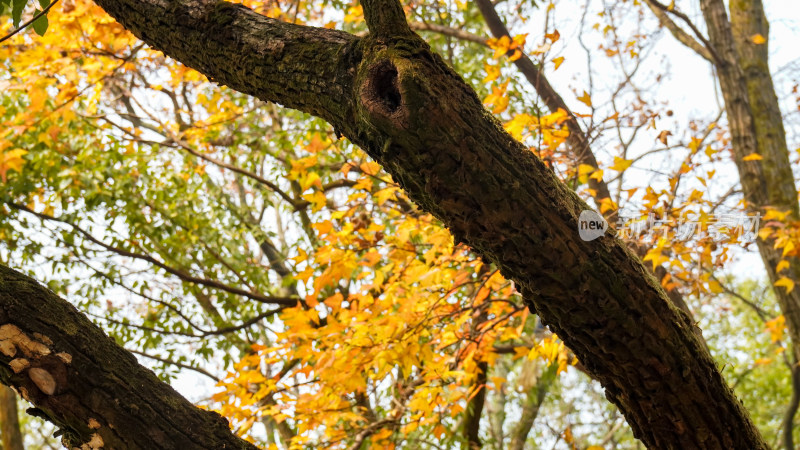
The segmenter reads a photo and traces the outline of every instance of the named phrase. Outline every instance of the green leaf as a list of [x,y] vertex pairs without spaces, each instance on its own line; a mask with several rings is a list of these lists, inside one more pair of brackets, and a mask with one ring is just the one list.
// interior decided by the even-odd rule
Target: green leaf
[[[36,20],[31,24],[34,30],[38,35],[43,36],[48,28],[49,22],[46,13]],[[38,14],[40,11],[37,9],[34,14]]]
[[13,0],[12,13],[12,19],[15,27],[19,26],[21,19],[22,13],[27,2],[27,0]]
[[39,3],[42,9],[46,8],[51,3],[50,0],[38,0]]

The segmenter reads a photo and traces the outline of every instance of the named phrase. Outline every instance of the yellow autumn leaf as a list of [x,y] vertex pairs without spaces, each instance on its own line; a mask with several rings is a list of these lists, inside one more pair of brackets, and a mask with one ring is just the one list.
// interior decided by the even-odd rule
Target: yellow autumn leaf
[[614,156],[614,164],[609,167],[610,170],[614,170],[619,172],[623,172],[629,168],[633,162],[633,160],[629,160]]
[[762,156],[756,153],[751,153],[743,158],[743,161],[756,161],[761,160],[764,158]]
[[595,171],[589,176],[590,179],[594,179],[598,181],[602,181],[603,177],[603,170],[601,169],[599,169]]
[[377,163],[372,161],[368,161],[363,163],[359,166],[362,172],[368,175],[372,175],[373,176],[377,174],[380,169],[380,165]]
[[9,170],[14,170],[17,172],[21,172],[22,167],[26,161],[22,157],[29,152],[21,149],[15,149],[6,152],[0,153],[0,178],[4,183],[6,180],[6,175]]
[[498,99],[498,100],[494,102],[494,108],[492,109],[492,113],[497,114],[499,114],[506,110],[508,106],[509,102],[509,97],[507,96],[503,96]]
[[358,22],[363,20],[363,8],[361,5],[357,5],[348,9],[347,13],[343,19],[345,23],[353,23]]
[[771,341],[776,342],[782,339],[785,327],[785,318],[783,315],[779,315],[779,316],[765,323],[766,328],[770,333]]
[[511,49],[518,48],[522,48],[525,44],[528,33],[523,33],[525,34],[519,34],[514,37],[510,46]]
[[585,104],[589,107],[592,107],[592,103],[590,95],[584,90],[583,95],[576,98],[580,101]]
[[785,288],[787,294],[791,292],[792,292],[795,286],[795,282],[789,278],[784,276],[785,277],[782,277],[773,284],[776,286],[781,286]]
[[796,247],[792,241],[787,241],[785,245],[783,247],[782,257],[784,257],[788,254],[795,250]]
[[310,194],[306,194],[302,196],[305,200],[309,201],[312,205],[312,211],[317,212],[321,210],[326,204],[327,199],[324,194],[320,191],[315,191]]
[[767,43],[766,39],[763,35],[759,34],[755,34],[750,37],[750,41],[755,44],[757,45],[761,45]]
[[773,220],[780,221],[784,221],[788,215],[788,211],[780,211],[773,208],[768,208],[762,219],[765,221],[769,221]]
[[583,184],[587,183],[589,175],[593,173],[596,169],[592,166],[587,164],[580,164],[578,168],[578,178],[580,183]]
[[780,272],[785,269],[789,267],[790,263],[786,260],[782,260],[777,264],[776,268],[776,272]]
[[485,78],[483,79],[483,83],[487,83],[496,80],[500,76],[501,72],[500,67],[494,65],[486,64],[485,63],[484,68],[487,74]]
[[491,112],[498,114],[502,112],[507,108],[509,100],[506,94],[507,87],[510,80],[506,80],[506,81],[497,86],[492,87],[492,93],[487,96],[484,100],[484,105],[495,105]]
[[511,44],[511,40],[508,36],[504,36],[499,39],[491,39],[487,40],[487,45],[491,48],[495,50],[493,57],[495,59],[499,59],[503,55],[507,53]]
[[309,172],[298,179],[301,189],[303,192],[307,190],[312,186],[316,185],[317,187],[321,188],[321,180],[319,176],[316,172]]
[[563,439],[569,444],[570,444],[574,441],[574,437],[572,432],[570,428],[568,427],[567,427],[562,434]]
[[669,261],[669,257],[663,255],[660,249],[650,249],[647,253],[642,260],[645,261],[651,261],[654,269],[658,266],[665,262]]
[[554,58],[553,59],[554,66],[554,70],[557,70],[563,62],[565,58],[562,56]]
[[560,39],[560,34],[558,30],[557,29],[550,33],[546,33],[545,35],[545,39],[549,40],[554,43]]
[[522,139],[523,133],[528,126],[535,122],[535,118],[527,114],[517,114],[509,121],[504,124],[504,127],[508,133],[512,135],[515,139],[520,140]]

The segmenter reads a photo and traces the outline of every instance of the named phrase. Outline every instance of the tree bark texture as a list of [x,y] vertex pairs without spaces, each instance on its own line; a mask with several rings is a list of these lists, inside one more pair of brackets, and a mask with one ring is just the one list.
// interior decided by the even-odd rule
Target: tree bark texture
[[[710,41],[719,57],[716,66],[720,88],[723,95],[732,141],[733,156],[739,172],[744,197],[752,211],[763,213],[766,206],[789,212],[790,220],[799,220],[797,193],[788,153],[783,122],[768,65],[768,49],[766,43],[758,44],[751,39],[758,34],[768,39],[768,26],[760,0],[731,0],[731,21],[729,21],[723,0],[701,0],[701,7],[708,29]],[[776,287],[774,291],[787,324],[796,360],[800,360],[800,290],[787,291],[782,287]],[[780,274],[775,268],[783,258],[782,249],[775,249],[773,241],[758,239],[757,245],[771,283],[777,282],[782,276],[788,276],[800,284],[800,259],[788,257],[790,267]],[[763,160],[745,162],[744,158],[754,153],[761,155]]]
[[17,396],[11,388],[4,386],[0,386],[0,440],[3,450],[24,450],[23,439],[20,428],[17,404]]
[[71,305],[25,275],[0,265],[0,381],[15,388],[22,397],[36,406],[31,412],[53,422],[63,433],[62,440],[67,448],[84,450],[99,449],[227,449],[256,450],[255,446],[233,435],[226,420],[216,413],[197,408],[136,361],[135,357],[106,335]]

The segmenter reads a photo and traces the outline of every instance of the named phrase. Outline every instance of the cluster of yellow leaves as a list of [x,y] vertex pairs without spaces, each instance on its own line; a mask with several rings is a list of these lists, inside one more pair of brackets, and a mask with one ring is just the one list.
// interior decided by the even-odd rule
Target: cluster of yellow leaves
[[[25,161],[22,157],[28,152],[21,149],[12,149],[14,150],[0,151],[0,180],[5,183],[7,179],[6,177],[9,170],[13,170],[17,172],[21,172]],[[0,147],[2,146],[2,142],[0,142]]]
[[[124,59],[126,50],[135,42],[135,38],[92,2],[81,0],[64,1],[59,7],[50,11],[49,18],[51,25],[47,33],[33,42],[31,35],[22,33],[13,37],[10,42],[0,48],[0,58],[11,63],[13,77],[8,90],[28,93],[30,101],[30,107],[25,115],[17,117],[13,126],[25,127],[44,117],[61,114],[69,114],[68,108],[63,108],[82,94],[90,93],[87,109],[90,113],[99,97],[96,85],[116,71],[124,71],[132,68]],[[58,93],[51,99],[48,91]]]
[[[539,358],[545,361],[549,364],[557,364],[557,373],[565,372],[570,362],[570,355],[564,344],[560,341],[556,335],[551,335],[543,339],[529,349],[526,347],[519,347],[515,349],[516,357],[525,356],[532,360]],[[578,360],[573,357],[571,364],[577,364]]]
[[[404,201],[398,188],[376,163],[370,161],[344,165],[343,174],[358,175],[345,203],[346,208],[331,212],[328,218],[312,224],[320,242],[313,252],[299,251],[292,259],[305,292],[304,305],[284,311],[279,319],[282,327],[271,344],[255,347],[253,353],[243,358],[220,385],[224,389],[215,396],[223,414],[234,419],[241,434],[246,434],[253,421],[265,417],[289,419],[298,432],[294,444],[306,443],[316,430],[324,430],[324,438],[315,441],[315,447],[333,447],[370,423],[368,413],[355,399],[374,395],[378,386],[394,386],[393,407],[381,408],[382,417],[395,421],[395,432],[387,428],[370,436],[374,445],[391,447],[390,437],[396,432],[406,436],[424,427],[437,437],[449,432],[444,424],[463,413],[463,403],[478,391],[475,385],[481,362],[492,364],[498,356],[492,349],[495,342],[518,340],[529,316],[512,287],[500,274],[474,258],[465,247],[454,246],[452,236],[429,215],[407,216],[387,207],[378,215],[369,212],[389,201]],[[555,337],[524,351],[530,358],[543,358],[565,370],[567,363],[566,349]],[[315,189],[317,177],[311,171],[316,161],[314,153],[292,163],[291,176],[305,187]]]
[[784,334],[785,328],[785,318],[783,315],[779,315],[774,319],[770,320],[765,323],[766,328],[770,334],[771,341],[774,343],[782,340]]
[[492,86],[492,91],[484,100],[484,104],[488,106],[493,106],[491,111],[495,114],[499,114],[503,112],[507,109],[509,102],[509,98],[507,94],[507,91],[509,80],[503,82]]
[[783,259],[776,264],[776,272],[781,276],[774,284],[775,286],[782,287],[789,293],[793,291],[796,283],[791,277],[791,273],[786,271],[790,268],[790,259],[800,257],[800,234],[798,221],[791,219],[789,211],[783,211],[769,207],[761,218],[762,224],[758,232],[758,237],[768,242],[776,249],[780,249],[782,254]]
[[544,147],[548,149],[553,150],[565,142],[569,135],[569,131],[564,124],[569,118],[568,114],[564,110],[560,109],[554,113],[539,117],[528,114],[517,114],[509,121],[504,124],[504,127],[515,139],[524,141],[530,137],[535,135],[540,138],[540,147]]
[[7,148],[12,142],[22,139],[29,143],[41,143],[58,149],[61,145],[59,136],[71,121],[76,120],[75,103],[81,102],[83,114],[96,114],[102,83],[107,79],[132,68],[125,56],[136,39],[92,2],[84,0],[65,0],[48,14],[50,26],[46,34],[40,37],[29,32],[17,34],[0,47],[0,59],[7,62],[9,76],[1,82],[5,94],[25,102],[25,107],[17,109],[13,114],[0,106],[0,179],[5,183],[9,171],[21,172],[30,148]]
[[505,55],[509,55],[510,61],[514,61],[520,58],[527,38],[527,34],[520,34],[511,38],[508,36],[503,36],[499,39],[493,38],[487,40],[487,45],[494,50],[493,58],[498,59]]

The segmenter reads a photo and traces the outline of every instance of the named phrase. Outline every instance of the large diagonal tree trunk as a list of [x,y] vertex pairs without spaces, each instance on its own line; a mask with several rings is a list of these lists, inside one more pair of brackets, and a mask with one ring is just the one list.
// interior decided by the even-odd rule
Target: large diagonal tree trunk
[[[555,177],[553,173],[523,145],[511,138],[484,108],[475,94],[407,25],[400,5],[395,1],[364,0],[363,4],[370,34],[361,39],[342,32],[285,24],[259,15],[242,6],[214,0],[96,0],[99,5],[146,42],[221,83],[245,93],[317,115],[378,160],[419,206],[442,220],[457,238],[499,266],[504,275],[513,280],[531,307],[553,328],[606,390],[607,396],[624,413],[636,436],[651,448],[767,448],[754,426],[692,329],[692,321],[668,301],[664,291],[623,243],[607,236],[586,243],[578,235],[578,215],[589,207]],[[51,323],[41,331],[59,346],[72,335],[58,334]],[[34,398],[50,416],[61,411],[47,395]],[[135,386],[137,377],[129,376],[121,379]],[[17,299],[12,288],[5,301]],[[14,384],[26,382],[18,373]],[[1,318],[8,323],[15,315]],[[25,331],[38,331],[32,324]]]

